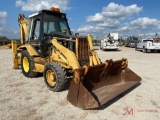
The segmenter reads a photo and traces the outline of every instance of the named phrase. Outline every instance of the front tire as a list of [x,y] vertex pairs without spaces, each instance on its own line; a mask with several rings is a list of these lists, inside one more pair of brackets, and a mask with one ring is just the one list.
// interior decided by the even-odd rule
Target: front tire
[[143,53],[147,53],[147,49],[143,48]]
[[66,81],[66,73],[64,69],[65,68],[61,68],[63,67],[57,63],[53,62],[54,63],[51,63],[45,66],[44,73],[43,71],[44,80],[48,88],[52,91],[57,92],[63,89],[65,85]]
[[137,51],[137,47],[135,47],[135,51]]
[[25,76],[30,78],[35,77],[36,77],[38,73],[36,72],[34,72],[34,67],[35,63],[34,62],[34,58],[31,56],[29,54],[27,50],[23,50],[25,51],[22,51],[21,58],[21,66],[22,72],[24,75]]

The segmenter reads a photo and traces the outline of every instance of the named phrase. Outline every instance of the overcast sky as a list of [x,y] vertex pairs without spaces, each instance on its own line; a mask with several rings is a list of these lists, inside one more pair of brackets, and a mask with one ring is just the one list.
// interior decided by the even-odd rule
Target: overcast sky
[[90,33],[97,38],[102,37],[111,32],[117,32],[123,35],[129,35],[148,34],[153,36],[157,33],[160,34],[160,17],[159,12],[160,0],[0,0],[0,36],[6,36],[11,39],[19,38],[19,25],[18,27],[17,17],[19,13],[23,13],[26,17],[30,14],[43,9],[48,9],[52,6],[59,7],[61,11],[66,13],[67,15],[71,30],[75,33],[78,32],[82,35],[86,35]]

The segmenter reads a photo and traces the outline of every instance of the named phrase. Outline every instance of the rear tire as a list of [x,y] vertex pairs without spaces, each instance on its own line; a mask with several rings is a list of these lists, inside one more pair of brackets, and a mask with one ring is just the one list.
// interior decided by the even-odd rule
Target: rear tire
[[105,50],[102,46],[102,51],[106,51]]
[[25,51],[22,51],[21,58],[21,66],[22,72],[24,75],[25,76],[30,78],[35,77],[36,77],[38,73],[36,72],[34,72],[34,67],[35,63],[34,62],[34,58],[31,56],[29,54],[27,50],[23,50]]
[[65,68],[61,68],[63,67],[57,63],[53,62],[54,63],[51,63],[45,66],[44,73],[43,71],[44,80],[48,88],[52,91],[57,92],[61,90],[65,87],[66,79],[66,73],[64,69]]

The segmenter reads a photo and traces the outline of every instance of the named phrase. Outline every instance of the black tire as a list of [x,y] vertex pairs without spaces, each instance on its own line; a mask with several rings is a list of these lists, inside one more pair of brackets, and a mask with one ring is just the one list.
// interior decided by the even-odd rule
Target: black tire
[[147,49],[143,46],[143,53],[147,53]]
[[[22,72],[24,75],[25,76],[30,78],[35,77],[39,74],[36,72],[34,72],[34,67],[35,63],[34,62],[34,58],[31,56],[29,54],[27,50],[23,50],[21,56],[21,66]],[[28,59],[28,66],[26,69],[25,65],[25,63],[26,65],[25,60],[27,61]]]
[[[62,66],[57,63],[53,62],[54,63],[51,63],[45,66],[44,73],[43,71],[44,80],[48,88],[52,91],[56,92],[60,91],[65,87],[66,79],[66,73],[64,68],[62,68]],[[47,76],[50,74],[52,76],[50,77],[49,75],[49,79]],[[49,72],[53,72],[51,73]]]
[[102,46],[102,51],[106,51],[105,50]]
[[128,47],[132,48],[130,47],[132,47],[130,42]]
[[135,51],[137,51],[137,47],[135,47]]

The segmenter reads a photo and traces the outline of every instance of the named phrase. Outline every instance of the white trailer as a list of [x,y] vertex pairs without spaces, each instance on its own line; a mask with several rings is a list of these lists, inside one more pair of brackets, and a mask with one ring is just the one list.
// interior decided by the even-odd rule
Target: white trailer
[[119,49],[118,45],[118,41],[116,40],[111,39],[107,40],[108,39],[102,39],[101,42],[100,49],[104,51],[105,50],[118,50]]
[[118,37],[118,33],[110,33],[110,37],[114,38],[113,39],[118,41],[119,35]]

